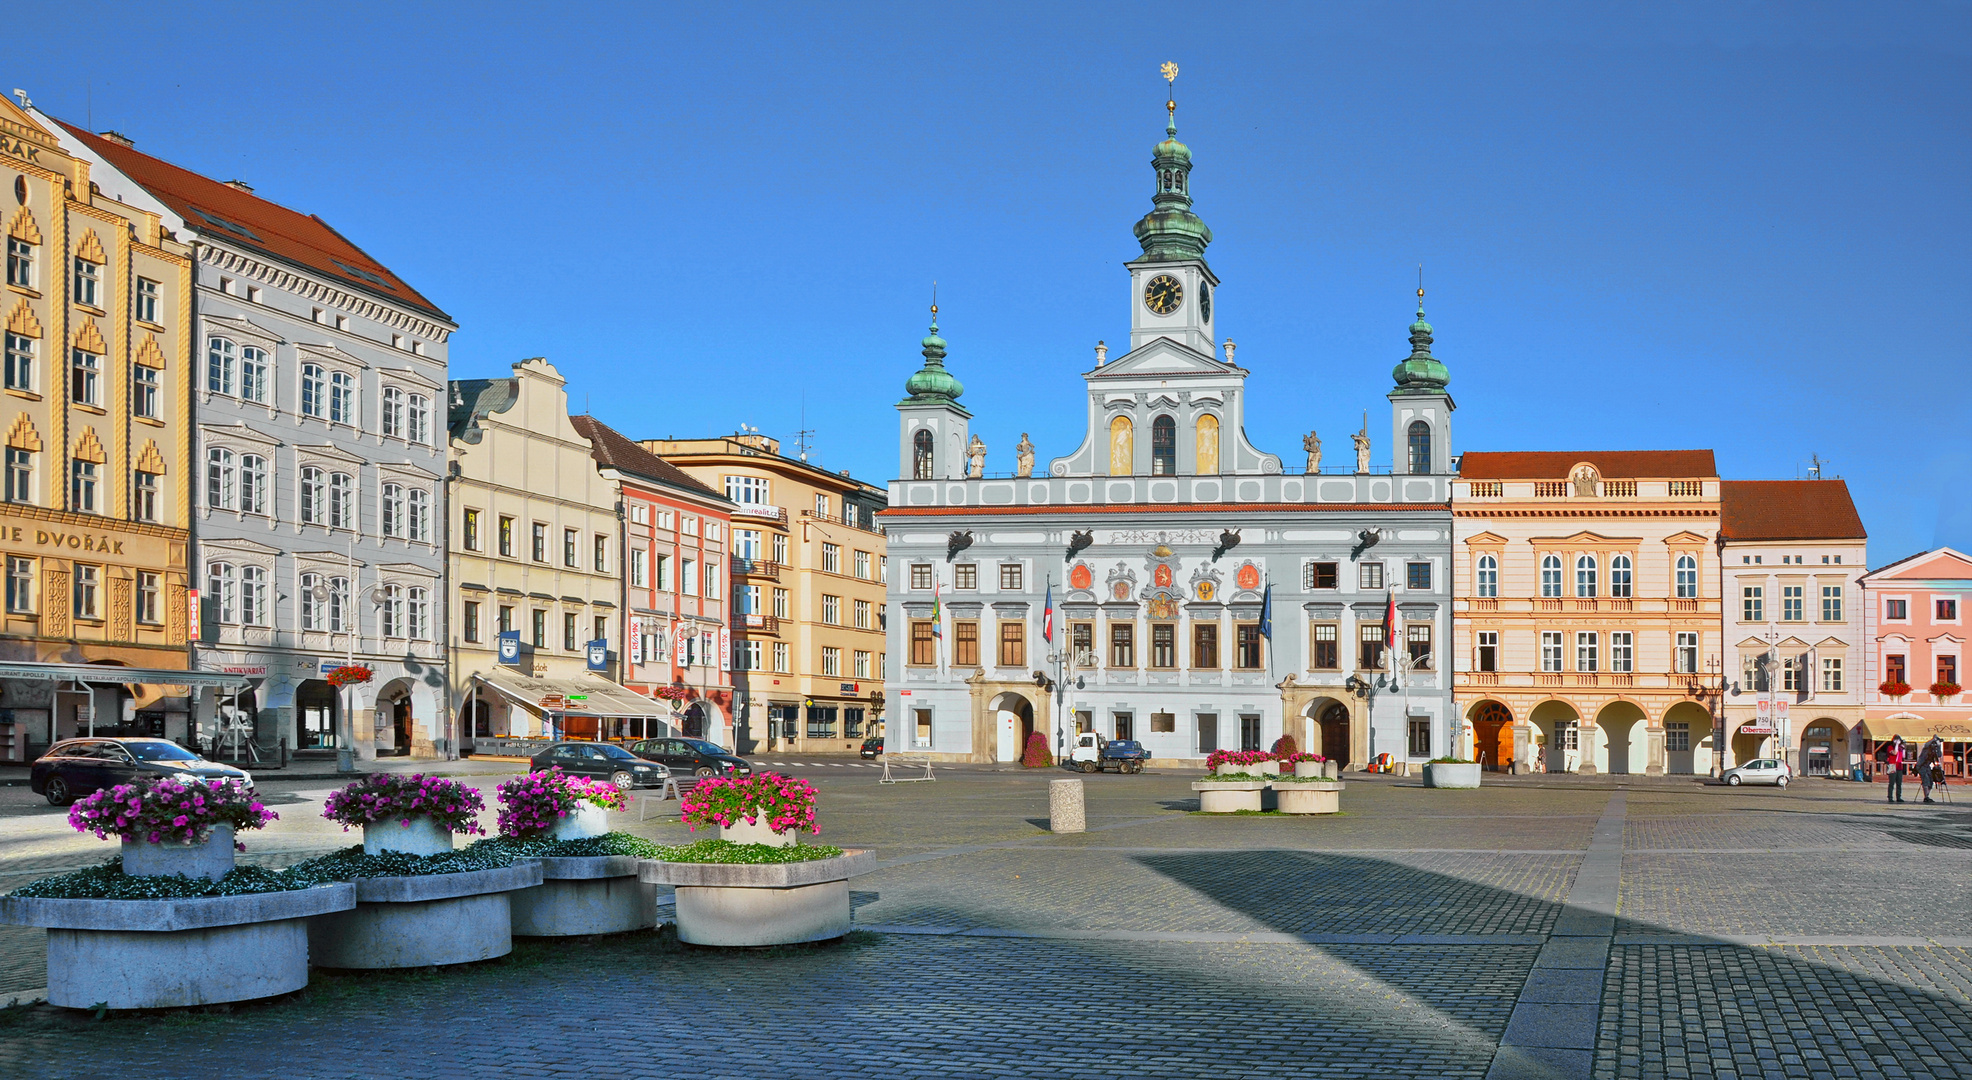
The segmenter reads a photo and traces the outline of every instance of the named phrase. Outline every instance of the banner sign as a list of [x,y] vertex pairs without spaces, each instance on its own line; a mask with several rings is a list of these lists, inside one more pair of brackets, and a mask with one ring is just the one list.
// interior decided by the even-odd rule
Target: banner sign
[[587,666],[590,671],[603,672],[608,670],[608,639],[597,639],[587,643]]
[[508,666],[523,667],[520,631],[503,631],[498,634],[498,663]]

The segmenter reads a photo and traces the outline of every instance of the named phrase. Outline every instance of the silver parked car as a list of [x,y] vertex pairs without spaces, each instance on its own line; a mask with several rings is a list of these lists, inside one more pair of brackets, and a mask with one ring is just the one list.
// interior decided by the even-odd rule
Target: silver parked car
[[1785,762],[1770,758],[1759,758],[1726,771],[1723,775],[1724,783],[1734,786],[1744,784],[1767,784],[1784,788],[1791,780],[1791,769]]

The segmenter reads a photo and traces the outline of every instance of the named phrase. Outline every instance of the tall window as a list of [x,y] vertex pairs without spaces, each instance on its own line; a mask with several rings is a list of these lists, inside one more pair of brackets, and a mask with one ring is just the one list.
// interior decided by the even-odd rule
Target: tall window
[[101,386],[102,356],[78,348],[72,351],[72,400],[77,403],[101,407]]
[[6,610],[12,613],[32,613],[34,609],[33,594],[35,576],[34,563],[30,558],[9,556],[6,560]]
[[7,244],[6,281],[8,285],[16,285],[26,288],[34,288],[35,245],[19,238],[8,237]]
[[1484,598],[1495,598],[1499,596],[1498,567],[1497,558],[1490,554],[1484,554],[1478,559],[1477,580],[1477,596]]
[[1560,597],[1563,593],[1563,572],[1561,559],[1556,554],[1544,555],[1541,561],[1541,597]]
[[778,641],[773,643],[773,670],[778,673],[787,673],[791,672],[789,643]]
[[102,265],[78,256],[74,261],[75,269],[75,277],[74,298],[76,303],[91,307],[100,307],[102,278]]
[[244,513],[265,514],[266,504],[269,480],[266,459],[258,455],[247,454],[239,458],[239,510]]
[[319,417],[324,415],[327,409],[327,376],[324,368],[315,364],[304,364],[301,369],[300,389],[301,393],[300,410],[303,415]]
[[207,591],[204,599],[212,602],[216,620],[222,624],[232,625],[238,623],[238,583],[237,570],[231,563],[213,562],[208,565]]
[[1173,668],[1177,666],[1175,637],[1176,628],[1173,624],[1160,622],[1151,624],[1152,637],[1151,641],[1152,647],[1150,666],[1154,668]]
[[161,574],[151,571],[136,571],[135,620],[143,624],[156,624],[161,622]]
[[824,542],[821,546],[821,569],[827,573],[841,573],[840,547],[836,544]]
[[1694,632],[1677,632],[1675,636],[1674,661],[1676,673],[1693,674],[1698,673],[1699,634]]
[[139,418],[160,419],[161,373],[158,369],[142,365],[132,365],[132,415]]
[[[934,479],[933,469],[934,451],[934,438],[930,430],[921,428],[913,435],[913,478],[920,480]],[[737,478],[729,478],[729,489],[731,480]]]
[[546,562],[547,527],[544,523],[537,522],[532,524],[531,541],[531,551],[532,559],[537,562]]
[[1153,475],[1174,475],[1176,471],[1176,427],[1174,419],[1167,415],[1160,415],[1153,420],[1151,447],[1151,470]]
[[1625,554],[1618,554],[1613,557],[1610,564],[1609,585],[1609,596],[1617,598],[1631,598],[1633,594],[1633,567],[1631,558]]
[[1839,658],[1823,658],[1821,664],[1821,682],[1820,689],[1824,692],[1841,692],[1843,688],[1843,660]]
[[[856,679],[871,679],[871,652],[864,650],[855,650],[853,654],[854,667],[852,673]],[[859,713],[860,710],[850,709],[845,711]]]
[[1410,424],[1407,432],[1409,456],[1409,472],[1413,474],[1428,474],[1431,470],[1431,432],[1429,424],[1420,420]]
[[145,522],[157,522],[159,518],[160,474],[140,470],[133,473],[133,488],[132,492],[133,516],[135,520]]
[[1000,590],[1010,592],[1018,592],[1023,591],[1023,563],[1005,563],[1000,565]]
[[239,572],[240,584],[240,621],[243,625],[262,626],[268,622],[267,588],[267,570],[259,566],[249,565],[241,567]]
[[514,554],[513,539],[513,532],[514,520],[511,516],[501,515],[498,520],[498,551],[500,555],[510,557]]
[[1610,633],[1610,671],[1620,673],[1634,672],[1634,651],[1633,632],[1618,631]]
[[79,512],[98,513],[97,489],[98,491],[99,467],[97,463],[85,461],[75,461],[73,467],[72,509]]
[[298,489],[298,517],[303,524],[325,524],[327,519],[326,486],[323,471],[317,466],[305,466],[300,470]]
[[[381,623],[380,633],[384,638],[403,637],[404,598],[402,586],[394,584],[387,584],[382,587],[383,596],[379,612]],[[537,640],[537,646],[546,644]]]
[[1110,666],[1124,668],[1134,667],[1134,624],[1120,622],[1111,624],[1111,643]]
[[257,347],[245,347],[241,350],[239,396],[241,400],[265,404],[269,399],[270,376],[266,353]]
[[5,496],[7,502],[33,503],[33,452],[22,448],[8,447],[5,452]]
[[855,600],[853,606],[853,626],[862,629],[869,629],[872,625],[872,607],[870,601],[864,600]]
[[1406,625],[1405,632],[1405,643],[1410,664],[1413,668],[1428,670],[1431,666],[1432,644],[1432,627],[1429,623]]
[[564,528],[563,561],[565,566],[573,568],[578,566],[578,555],[579,542],[577,530]]
[[405,508],[403,486],[393,483],[382,484],[380,507],[380,522],[381,535],[388,537],[402,535]]
[[575,651],[577,646],[578,630],[578,616],[574,613],[564,613],[564,651]]
[[100,617],[99,608],[100,567],[76,563],[73,568],[73,617],[79,619],[95,619]]
[[964,563],[953,566],[953,586],[955,591],[969,591],[978,589],[978,565],[974,563]]
[[910,625],[910,640],[909,663],[913,666],[933,666],[936,662],[936,643],[933,623],[929,621],[913,621]]
[[1599,670],[1599,635],[1595,632],[1576,632],[1577,661],[1576,670],[1583,672],[1594,672]]
[[235,342],[219,337],[209,338],[207,391],[211,393],[230,395],[234,394],[236,385],[237,351]]
[[824,646],[821,650],[821,660],[822,674],[826,676],[840,676],[841,672],[840,657],[841,651],[839,647]]
[[1322,623],[1312,626],[1312,644],[1311,667],[1316,670],[1334,670],[1339,668],[1339,635],[1338,626],[1333,623]]
[[840,625],[840,597],[826,594],[822,596],[821,610],[822,622],[828,625]]
[[329,386],[328,419],[334,423],[354,424],[356,415],[354,402],[355,388],[355,377],[343,372],[334,372],[330,375]]
[[1698,567],[1696,558],[1688,554],[1683,554],[1677,557],[1675,565],[1675,587],[1676,597],[1682,599],[1695,599],[1698,595]]
[[1576,578],[1576,597],[1594,597],[1598,595],[1598,570],[1596,558],[1592,555],[1585,554],[1578,557],[1575,564]]
[[305,631],[318,631],[324,629],[327,595],[317,597],[316,590],[320,588],[327,593],[320,574],[304,573],[299,576],[298,605],[301,627]]
[[430,496],[428,491],[422,488],[413,488],[408,492],[405,525],[405,535],[407,539],[419,542],[428,542],[431,538],[431,521]]
[[137,320],[155,325],[159,323],[160,283],[147,278],[137,277],[134,304],[134,316]]
[[592,561],[593,569],[598,572],[607,572],[609,568],[609,542],[607,537],[599,534],[592,537]]
[[[1093,624],[1085,622],[1077,622],[1070,625],[1070,639],[1072,658],[1072,663],[1081,667],[1096,667],[1099,663],[1099,658],[1093,647]],[[1215,640],[1215,659],[1216,657],[1216,638]]]
[[1843,586],[1823,586],[1821,590],[1821,621],[1838,622],[1843,620]]
[[1783,621],[1803,621],[1805,617],[1804,612],[1804,586],[1784,586],[1782,588],[1782,613],[1781,617]]
[[395,387],[384,387],[381,397],[381,435],[388,437],[403,437],[405,432],[405,395],[402,389]]
[[354,529],[356,516],[356,495],[354,479],[349,473],[335,473],[330,476],[328,505],[329,513],[329,525],[333,528]]
[[4,380],[5,388],[29,391],[34,390],[34,339],[9,332],[5,336],[5,357]]
[[424,444],[431,444],[431,417],[432,411],[430,399],[423,395],[411,394],[408,399],[406,426],[406,437],[411,443]]
[[1218,627],[1217,623],[1199,622],[1193,624],[1193,667],[1199,669],[1216,669],[1220,667]]
[[861,580],[871,580],[871,557],[869,551],[855,551],[853,559],[854,576]]
[[1381,624],[1359,624],[1359,667],[1366,670],[1376,670],[1383,668],[1383,657],[1385,645],[1384,628]]
[[1753,622],[1764,621],[1763,586],[1747,586],[1743,588],[1742,605],[1742,621]]
[[236,509],[238,496],[238,471],[236,455],[229,448],[213,447],[208,449],[207,490],[207,506],[214,509]]
[[1019,667],[1025,665],[1025,623],[1017,621],[1001,621],[999,625],[1000,633],[1000,646],[999,665],[1005,667]]
[[953,662],[955,666],[962,668],[976,667],[979,663],[979,623],[971,620],[961,620],[954,623],[953,649]]
[[1563,634],[1559,632],[1543,631],[1541,635],[1541,671],[1546,672],[1559,672],[1563,670]]
[[1478,672],[1494,672],[1498,670],[1499,652],[1497,631],[1479,631],[1476,635],[1476,644],[1475,667]]

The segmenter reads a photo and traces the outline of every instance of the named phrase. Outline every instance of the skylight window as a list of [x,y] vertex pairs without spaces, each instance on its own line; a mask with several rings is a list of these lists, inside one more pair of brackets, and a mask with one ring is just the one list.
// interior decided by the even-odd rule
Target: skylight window
[[331,260],[336,266],[349,275],[393,291],[394,287],[381,277],[373,273],[350,265],[339,260]]
[[221,218],[195,207],[190,207],[191,212],[212,226],[258,241],[260,237],[247,227]]

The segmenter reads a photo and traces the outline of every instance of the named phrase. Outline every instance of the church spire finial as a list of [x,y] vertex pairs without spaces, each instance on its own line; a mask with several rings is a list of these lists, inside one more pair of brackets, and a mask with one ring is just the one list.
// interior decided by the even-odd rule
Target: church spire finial
[[923,367],[906,382],[907,401],[942,401],[955,404],[963,392],[963,384],[944,367],[947,342],[939,335],[937,319],[936,286],[933,282],[933,301],[930,307],[931,319],[930,332],[921,342],[921,354],[924,359]]
[[1433,328],[1425,319],[1423,300],[1425,293],[1422,283],[1422,268],[1420,263],[1416,320],[1410,327],[1411,355],[1393,369],[1393,378],[1399,390],[1418,392],[1443,392],[1449,381],[1449,373],[1444,364],[1432,355]]
[[1193,213],[1188,179],[1192,164],[1190,149],[1176,139],[1174,82],[1179,70],[1175,63],[1166,62],[1159,69],[1167,81],[1167,138],[1153,148],[1153,166],[1155,185],[1152,211],[1136,224],[1134,232],[1144,252],[1143,259],[1153,261],[1177,261],[1201,259],[1212,238],[1210,229]]
[[1175,103],[1174,82],[1179,72],[1178,64],[1167,61],[1161,65],[1160,71],[1167,81],[1167,136],[1174,139],[1176,135],[1175,116]]

